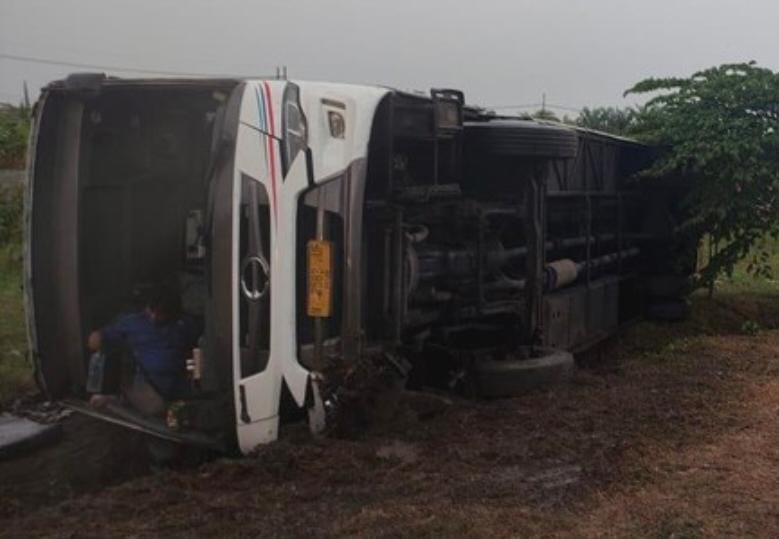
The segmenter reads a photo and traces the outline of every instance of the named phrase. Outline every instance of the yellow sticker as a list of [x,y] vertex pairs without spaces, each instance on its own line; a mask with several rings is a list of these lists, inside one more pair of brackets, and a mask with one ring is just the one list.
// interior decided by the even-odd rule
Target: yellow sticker
[[307,245],[308,279],[307,312],[308,316],[322,318],[331,316],[332,300],[332,242],[320,240],[310,240]]

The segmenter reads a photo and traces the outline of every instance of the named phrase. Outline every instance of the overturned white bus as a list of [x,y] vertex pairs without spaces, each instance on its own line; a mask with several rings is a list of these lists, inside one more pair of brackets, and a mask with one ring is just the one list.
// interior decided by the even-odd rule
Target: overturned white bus
[[[574,365],[570,353],[591,345],[652,308],[667,315],[681,309],[680,295],[690,256],[672,237],[680,190],[673,182],[644,184],[634,175],[651,164],[654,150],[630,140],[526,119],[499,117],[465,105],[462,92],[434,89],[428,97],[376,87],[280,80],[123,80],[97,75],[76,75],[46,86],[37,105],[30,155],[27,215],[26,289],[31,348],[39,382],[49,396],[84,412],[170,440],[244,452],[275,439],[286,409],[320,429],[337,401],[343,368],[369,358],[399,372],[410,384],[492,396],[512,395],[540,382],[565,376]],[[175,283],[187,314],[198,321],[197,368],[187,398],[174,402],[178,419],[141,413],[120,398],[100,410],[89,407],[87,335],[119,314],[134,309],[139,288],[162,280]],[[122,392],[122,368],[107,389]]]

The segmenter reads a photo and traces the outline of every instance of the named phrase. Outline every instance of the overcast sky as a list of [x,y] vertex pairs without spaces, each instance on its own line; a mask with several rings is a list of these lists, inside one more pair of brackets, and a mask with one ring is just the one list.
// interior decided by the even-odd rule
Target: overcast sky
[[[779,69],[779,3],[775,0],[487,0],[460,2],[440,0],[125,0],[0,0],[0,101],[18,100],[25,79],[34,95],[45,82],[87,69],[10,60],[2,54],[67,62],[191,73],[247,75],[273,73],[276,65],[287,65],[289,78],[354,82],[426,90],[432,86],[461,88],[470,103],[492,106],[537,103],[544,92],[548,103],[572,107],[633,104],[637,98],[622,98],[623,90],[644,76],[683,75],[719,63],[753,59],[767,67]],[[139,76],[143,73],[115,72],[119,76]]]

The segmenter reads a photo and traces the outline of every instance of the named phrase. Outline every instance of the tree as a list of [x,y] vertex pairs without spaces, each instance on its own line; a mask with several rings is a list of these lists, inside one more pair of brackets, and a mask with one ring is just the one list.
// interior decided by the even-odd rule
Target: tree
[[[717,247],[707,267],[701,273],[700,285],[711,284],[721,272],[731,273],[736,263],[752,251],[758,241],[768,235],[779,236],[779,74],[751,63],[727,64],[700,71],[687,78],[649,78],[628,89],[625,94],[653,94],[636,120],[635,133],[640,139],[661,146],[660,158],[650,172],[650,176],[676,176],[690,184],[685,204],[689,218],[679,226],[680,232],[692,234],[698,240],[708,235]],[[756,253],[748,267],[755,274],[771,274],[766,264],[767,253]]]
[[574,119],[572,123],[577,126],[623,136],[629,135],[631,130],[635,125],[639,110],[634,108],[602,107],[596,107],[592,108],[584,107],[578,117]]

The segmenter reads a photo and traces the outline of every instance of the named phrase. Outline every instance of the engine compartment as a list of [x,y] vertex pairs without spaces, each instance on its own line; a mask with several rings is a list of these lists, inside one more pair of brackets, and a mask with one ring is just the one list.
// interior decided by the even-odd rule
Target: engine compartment
[[[679,185],[643,182],[636,174],[652,164],[654,150],[637,142],[561,125],[516,118],[504,118],[464,106],[457,91],[434,91],[427,102],[414,95],[396,94],[390,103],[384,103],[384,131],[375,130],[371,144],[365,217],[366,303],[375,307],[365,314],[367,339],[389,342],[396,353],[411,360],[411,380],[452,389],[464,384],[479,359],[515,358],[516,351],[542,347],[578,351],[608,336],[622,325],[642,315],[647,299],[644,286],[648,277],[680,270],[667,265],[673,245],[674,191]],[[440,109],[447,106],[460,121],[439,124]]]

